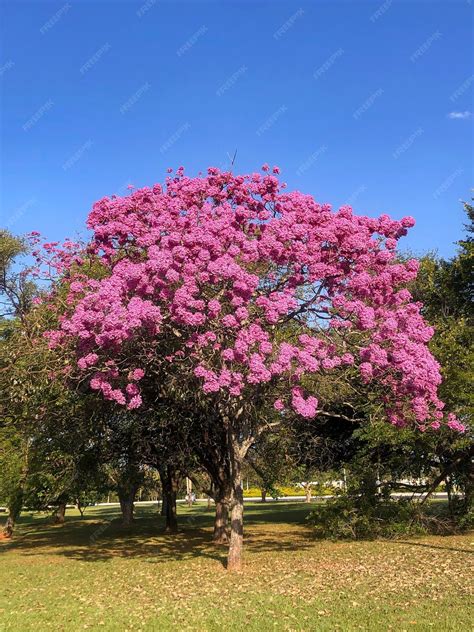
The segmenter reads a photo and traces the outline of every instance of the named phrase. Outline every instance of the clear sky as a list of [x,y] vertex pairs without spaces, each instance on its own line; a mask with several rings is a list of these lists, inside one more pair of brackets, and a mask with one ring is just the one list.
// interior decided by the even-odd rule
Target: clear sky
[[418,253],[435,248],[443,256],[452,255],[464,221],[460,200],[469,198],[473,184],[472,126],[474,71],[472,63],[473,5],[469,0],[436,1],[378,0],[371,2],[329,0],[297,1],[173,1],[169,0],[24,2],[20,0],[1,3],[0,69],[1,103],[1,224],[17,234],[37,229],[50,239],[61,239],[81,231],[92,203],[103,196],[126,191],[126,185],[144,186],[163,180],[166,168],[184,165],[190,175],[212,166],[226,166],[237,148],[235,172],[257,171],[264,162],[279,165],[288,187],[313,194],[317,200],[337,206],[350,201],[357,212],[374,215],[386,212],[398,218],[411,213],[418,223],[403,245]]

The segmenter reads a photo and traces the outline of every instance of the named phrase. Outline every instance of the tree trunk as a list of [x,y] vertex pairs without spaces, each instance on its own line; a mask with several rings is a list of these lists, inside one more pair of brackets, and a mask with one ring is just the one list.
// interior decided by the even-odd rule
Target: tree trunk
[[186,491],[187,489],[186,497],[188,506],[191,507],[193,503],[192,496],[192,482],[190,478],[186,477]]
[[[463,485],[462,491],[463,497],[461,515],[465,516],[469,515],[470,511],[472,510],[474,497],[474,476],[469,472],[467,479]],[[469,463],[470,472],[473,472]]]
[[6,522],[2,530],[2,534],[4,538],[11,538],[13,534],[16,523],[21,513],[22,506],[23,502],[23,486],[21,485],[16,492],[12,497],[10,504],[8,508],[9,512]]
[[267,490],[262,488],[261,491],[261,502],[266,502]]
[[66,506],[66,502],[60,502],[57,508],[53,517],[53,523],[56,524],[64,524],[65,520]]
[[134,503],[135,497],[137,490],[137,485],[132,484],[122,487],[118,487],[118,493],[121,511],[122,513],[122,525],[126,527],[130,527],[134,520]]
[[312,493],[311,486],[308,485],[305,490],[305,501],[306,503],[310,503],[311,501],[311,497]]
[[124,496],[122,497],[119,493],[119,498],[122,515],[122,522],[123,526],[129,527],[132,525],[134,518],[133,513],[134,515],[134,504],[130,497]]
[[178,487],[179,481],[176,470],[173,466],[169,465],[159,470],[162,485],[163,497],[162,513],[164,507],[165,517],[165,533],[175,533],[178,531],[177,510],[177,503],[176,505]]
[[445,487],[447,495],[448,503],[448,511],[451,518],[453,519],[455,514],[454,510],[453,495],[453,487],[451,479],[448,475],[445,479]]
[[16,519],[16,517],[10,512],[4,525],[2,531],[2,536],[5,538],[11,538],[13,535]]
[[167,510],[167,499],[165,494],[163,490],[162,497],[160,515],[162,516],[166,516]]
[[229,512],[228,511],[228,501],[216,500],[216,509],[214,525],[213,542],[219,544],[225,544],[229,542],[228,525]]
[[177,498],[178,480],[174,469],[168,466],[168,476],[169,484],[167,492],[167,501],[166,522],[165,531],[169,533],[175,533],[178,531],[177,508],[177,504],[176,502]]
[[240,484],[234,491],[231,509],[231,530],[230,541],[227,564],[227,569],[230,571],[237,571],[241,570],[242,566],[243,538],[243,493]]
[[230,448],[231,456],[232,489],[231,508],[231,525],[230,542],[226,568],[230,571],[239,571],[242,567],[243,537],[243,491],[241,481],[241,467],[243,455],[238,442],[233,438]]
[[15,490],[10,497],[10,501],[8,505],[9,514],[6,522],[2,530],[3,537],[8,538],[12,538],[16,522],[20,516],[23,504],[25,484],[28,476],[29,466],[29,444],[27,440],[24,449],[22,470],[20,479]]
[[177,533],[178,529],[177,511],[176,500],[176,492],[171,492],[171,496],[168,500],[167,505],[166,519],[165,532],[170,533]]

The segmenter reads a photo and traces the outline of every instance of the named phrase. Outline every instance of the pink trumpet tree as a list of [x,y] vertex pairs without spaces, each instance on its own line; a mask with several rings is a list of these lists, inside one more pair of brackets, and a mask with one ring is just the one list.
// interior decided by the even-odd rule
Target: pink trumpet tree
[[426,346],[434,331],[424,321],[406,286],[417,274],[417,260],[400,261],[395,254],[397,242],[415,222],[410,216],[396,222],[386,215],[376,218],[354,215],[349,205],[335,211],[301,192],[286,192],[275,167],[272,174],[266,164],[262,174],[236,175],[211,167],[205,176],[188,178],[181,167],[164,184],[141,189],[125,197],[104,198],[94,204],[87,223],[93,234],[86,258],[99,258],[103,271],[99,278],[90,278],[78,258],[69,256],[70,274],[62,277],[67,288],[66,308],[58,329],[48,333],[50,344],[72,347],[77,357],[76,371],[102,396],[132,410],[140,408],[144,394],[142,385],[154,380],[158,391],[170,375],[181,376],[183,384],[200,388],[202,398],[215,408],[228,431],[231,468],[231,532],[228,568],[240,569],[243,527],[241,464],[251,444],[270,420],[298,415],[311,419],[318,415],[318,393],[307,391],[307,377],[321,372],[330,375],[350,368],[363,382],[380,385],[387,420],[398,427],[410,424],[437,429],[443,422],[462,432],[462,427],[454,417],[444,419],[442,402],[438,399],[439,367]]

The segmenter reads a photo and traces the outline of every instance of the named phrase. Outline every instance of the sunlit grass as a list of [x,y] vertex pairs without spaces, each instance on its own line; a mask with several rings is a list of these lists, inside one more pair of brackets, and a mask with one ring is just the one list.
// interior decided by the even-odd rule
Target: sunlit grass
[[65,526],[52,526],[45,515],[25,513],[14,541],[1,544],[0,630],[160,630],[354,630],[471,630],[473,613],[469,606],[472,586],[473,536],[427,537],[402,541],[348,542],[314,541],[305,520],[309,508],[303,503],[247,504],[245,571],[233,576],[224,571],[226,549],[210,543],[212,515],[204,506],[179,507],[181,530],[177,536],[166,536],[155,506],[138,506],[136,523],[130,531],[119,526],[119,507],[96,507],[88,509],[83,520],[75,510],[69,510]]

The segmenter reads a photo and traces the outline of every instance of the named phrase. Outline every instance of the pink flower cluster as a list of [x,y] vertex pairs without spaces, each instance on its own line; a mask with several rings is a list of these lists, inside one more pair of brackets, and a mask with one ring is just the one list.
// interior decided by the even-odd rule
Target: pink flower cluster
[[[440,422],[443,406],[437,396],[440,372],[426,345],[433,332],[422,319],[419,309],[404,286],[417,275],[417,261],[398,262],[394,250],[399,240],[415,222],[408,216],[397,222],[386,215],[375,218],[355,215],[347,205],[336,211],[299,192],[286,193],[276,176],[264,165],[263,174],[237,175],[210,167],[206,176],[189,178],[181,168],[162,185],[137,190],[125,197],[104,198],[95,204],[87,220],[94,237],[86,252],[100,260],[108,275],[98,281],[76,274],[69,278],[69,311],[63,315],[60,331],[49,332],[51,344],[72,344],[78,353],[78,370],[91,374],[91,385],[106,397],[131,408],[141,405],[136,372],[169,363],[185,367],[200,381],[204,392],[252,397],[252,389],[263,386],[280,395],[273,404],[277,410],[291,409],[307,418],[317,415],[318,401],[315,395],[303,393],[302,380],[308,374],[345,370],[358,371],[362,381],[380,383],[386,392],[385,407],[392,424]],[[117,360],[116,369],[111,372],[108,362]],[[130,349],[141,351],[138,360]]]

